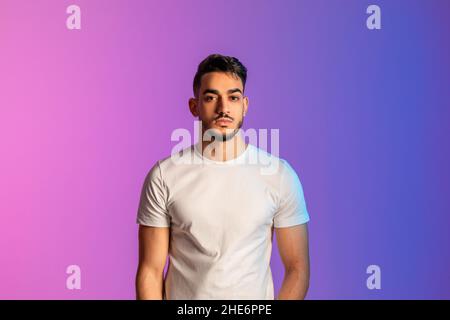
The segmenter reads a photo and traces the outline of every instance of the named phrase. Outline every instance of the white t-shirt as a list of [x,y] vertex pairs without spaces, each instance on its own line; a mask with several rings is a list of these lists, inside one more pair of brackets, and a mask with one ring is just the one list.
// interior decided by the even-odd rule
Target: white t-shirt
[[146,176],[141,194],[137,218],[137,223],[145,226],[170,227],[169,264],[165,281],[165,299],[274,299],[274,290],[270,262],[273,234],[273,227],[288,227],[308,222],[309,218],[300,181],[296,173],[286,161],[270,154],[250,144],[237,158],[227,161],[214,161],[202,155],[198,143],[175,154],[178,158],[170,157],[157,161]]

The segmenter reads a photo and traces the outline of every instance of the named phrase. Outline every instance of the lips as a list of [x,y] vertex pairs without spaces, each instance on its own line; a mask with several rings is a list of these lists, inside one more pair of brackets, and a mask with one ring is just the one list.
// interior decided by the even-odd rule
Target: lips
[[227,125],[233,122],[232,121],[232,120],[225,118],[221,118],[216,120],[215,119],[215,123],[218,125]]

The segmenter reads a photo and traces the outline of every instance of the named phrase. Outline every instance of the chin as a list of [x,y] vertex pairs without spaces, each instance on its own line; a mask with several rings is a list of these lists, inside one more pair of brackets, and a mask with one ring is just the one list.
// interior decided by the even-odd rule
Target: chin
[[[235,128],[225,127],[218,127],[214,125],[213,127],[209,128],[208,128],[207,132],[208,132],[207,136],[217,136],[221,136],[222,140],[223,141],[227,141],[234,137],[236,129]],[[210,137],[207,139],[212,138]]]

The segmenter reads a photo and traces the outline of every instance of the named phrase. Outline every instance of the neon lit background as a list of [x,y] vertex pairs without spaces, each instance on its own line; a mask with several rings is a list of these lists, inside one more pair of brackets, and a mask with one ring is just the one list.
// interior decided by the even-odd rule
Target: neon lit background
[[[311,282],[308,299],[450,298],[450,232],[449,170],[450,72],[450,2],[445,0],[374,1],[348,0],[275,1],[199,0],[177,1],[0,1],[0,299],[134,299],[134,279],[137,263],[136,211],[143,179],[155,161],[169,154],[173,144],[169,136],[174,129],[184,127],[193,130],[187,104],[197,63],[212,52],[236,56],[249,68],[247,92],[251,100],[245,128],[280,128],[281,156],[290,162],[301,178],[310,215]],[[82,269],[82,290],[67,290],[65,269],[75,263]],[[82,7],[82,30],[66,29],[66,9],[72,3]],[[366,9],[372,3],[382,7],[382,30],[366,29]],[[366,267],[372,264],[382,267],[382,290],[366,289]],[[281,284],[283,269],[275,248],[272,266],[277,293]]]

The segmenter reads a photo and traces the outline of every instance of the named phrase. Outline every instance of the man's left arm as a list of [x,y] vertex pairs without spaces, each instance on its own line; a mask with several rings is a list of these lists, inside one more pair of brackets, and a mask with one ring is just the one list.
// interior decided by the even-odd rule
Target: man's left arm
[[291,227],[275,228],[277,243],[281,259],[284,265],[285,273],[282,285],[277,300],[300,300],[304,299],[309,287],[309,279],[310,275],[309,264],[308,234],[307,223],[296,225]]

